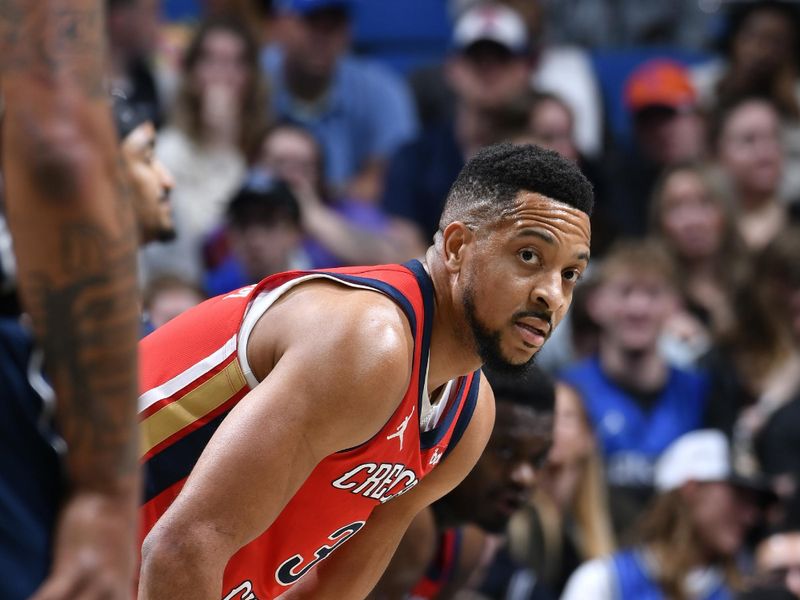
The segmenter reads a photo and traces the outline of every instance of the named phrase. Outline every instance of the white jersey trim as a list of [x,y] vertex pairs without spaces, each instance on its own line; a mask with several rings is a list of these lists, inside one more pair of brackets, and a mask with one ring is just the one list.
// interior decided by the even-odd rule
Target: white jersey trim
[[237,352],[238,360],[246,381],[251,389],[255,388],[259,382],[253,373],[247,358],[247,344],[251,333],[258,321],[278,298],[297,285],[312,279],[327,279],[350,287],[382,293],[380,289],[366,285],[362,285],[346,281],[324,273],[313,273],[295,278],[269,291],[264,291],[251,301],[245,311],[245,317],[238,333],[238,348]]
[[236,351],[236,335],[234,335],[220,348],[208,356],[195,363],[187,369],[171,379],[156,387],[152,388],[140,396],[138,401],[140,413],[144,411],[158,401],[168,398],[187,385],[206,374],[219,365]]

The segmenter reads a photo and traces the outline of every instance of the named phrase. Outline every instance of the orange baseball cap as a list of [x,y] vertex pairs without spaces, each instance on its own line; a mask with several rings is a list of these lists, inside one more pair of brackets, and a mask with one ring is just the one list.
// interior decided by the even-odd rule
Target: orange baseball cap
[[679,110],[694,106],[696,102],[696,93],[685,67],[674,61],[662,59],[655,59],[640,65],[629,77],[626,83],[624,93],[625,104],[631,112],[637,112],[645,108],[656,106],[661,106]]

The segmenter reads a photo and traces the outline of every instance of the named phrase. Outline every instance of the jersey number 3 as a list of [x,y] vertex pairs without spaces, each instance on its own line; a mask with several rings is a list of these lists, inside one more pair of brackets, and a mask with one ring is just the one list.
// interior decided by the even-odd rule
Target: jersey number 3
[[337,548],[343,544],[360,530],[364,525],[365,521],[357,521],[341,528],[330,534],[327,538],[332,542],[332,545],[324,545],[314,552],[314,558],[301,567],[305,560],[301,555],[296,554],[288,559],[279,566],[275,574],[276,581],[283,586],[288,586],[293,584],[320,562],[328,556]]

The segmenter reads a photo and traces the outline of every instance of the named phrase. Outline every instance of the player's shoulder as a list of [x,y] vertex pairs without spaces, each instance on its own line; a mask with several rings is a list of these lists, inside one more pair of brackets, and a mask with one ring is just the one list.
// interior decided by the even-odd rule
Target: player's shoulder
[[254,330],[250,350],[254,342],[267,356],[278,357],[290,350],[309,364],[334,363],[338,372],[346,373],[358,368],[366,377],[358,379],[366,382],[374,378],[369,374],[388,378],[387,384],[394,380],[408,382],[414,349],[414,340],[408,318],[397,303],[379,291],[351,287],[321,279],[308,281],[290,290],[273,305],[259,321]]

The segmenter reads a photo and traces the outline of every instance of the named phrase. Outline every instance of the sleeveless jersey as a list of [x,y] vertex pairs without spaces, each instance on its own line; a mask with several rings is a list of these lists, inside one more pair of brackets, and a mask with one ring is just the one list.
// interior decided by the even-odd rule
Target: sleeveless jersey
[[[653,579],[647,570],[643,558],[640,553],[635,550],[628,550],[614,554],[611,558],[612,562],[616,594],[615,598],[622,600],[632,599],[641,600],[667,600],[660,587]],[[732,596],[725,585],[721,582],[698,600],[731,600]]]
[[[414,488],[456,445],[467,426],[477,401],[479,372],[470,373],[448,384],[449,393],[439,401],[447,403],[436,427],[423,432],[419,421],[427,394],[426,377],[434,306],[432,282],[418,260],[401,265],[279,273],[253,286],[206,301],[159,328],[140,343],[140,406],[141,458],[145,466],[145,496],[142,511],[142,539],[177,496],[210,437],[235,404],[257,383],[247,365],[246,344],[251,326],[274,299],[290,287],[314,278],[322,278],[357,288],[374,290],[390,297],[400,306],[409,322],[414,340],[412,373],[407,391],[389,420],[370,440],[359,446],[330,455],[319,464],[265,532],[233,555],[225,570],[222,597],[228,600],[263,600],[280,595],[362,528],[374,508]],[[233,495],[247,490],[232,490]]]
[[613,485],[626,486],[652,486],[654,462],[667,446],[680,436],[701,426],[707,400],[708,383],[705,375],[671,367],[665,387],[648,412],[640,407],[631,395],[606,376],[596,356],[580,362],[562,372],[560,378],[577,389],[581,395],[606,459],[608,481]]
[[451,582],[456,571],[461,550],[462,530],[459,526],[446,529],[439,533],[437,543],[437,549],[432,562],[421,579],[415,585],[410,595],[410,600],[435,600],[446,585]]

